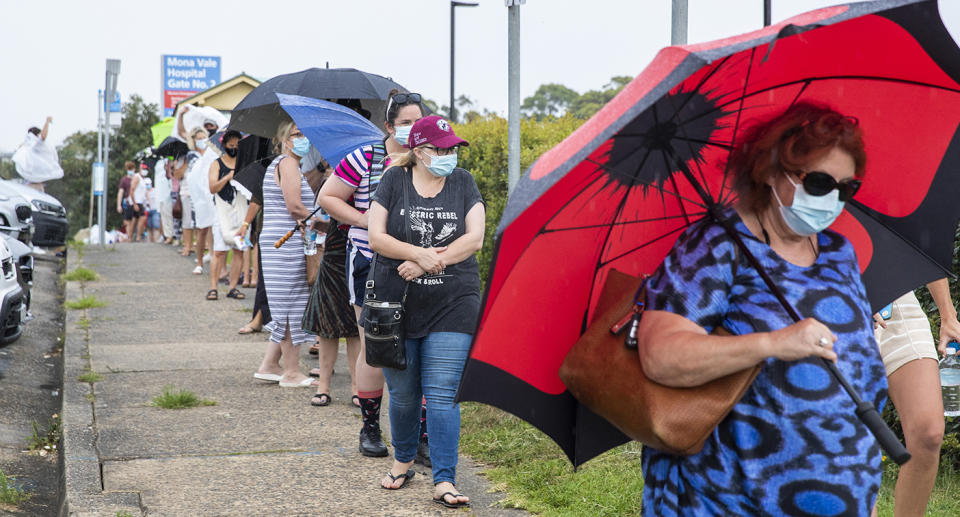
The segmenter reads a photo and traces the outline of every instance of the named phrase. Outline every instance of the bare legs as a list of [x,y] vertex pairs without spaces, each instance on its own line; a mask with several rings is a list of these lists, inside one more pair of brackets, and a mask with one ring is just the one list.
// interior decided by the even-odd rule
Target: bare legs
[[896,370],[888,378],[890,398],[899,413],[908,451],[912,456],[911,460],[901,467],[894,492],[896,517],[923,516],[933,487],[939,464],[939,454],[944,434],[944,416],[939,381],[938,363],[934,360],[925,358],[912,361]]
[[335,362],[338,354],[339,340],[336,339],[317,337],[318,352],[319,374],[317,381],[317,394],[330,394],[330,382]]
[[182,235],[183,249],[181,252],[181,256],[189,256],[193,248],[193,228],[182,228]]
[[269,374],[279,374],[283,373],[283,370],[279,364],[281,357],[281,348],[280,343],[276,343],[272,341],[268,341],[268,346],[258,371],[258,373]]
[[210,228],[208,227],[206,228],[201,228],[197,230],[196,250],[197,252],[197,262],[198,266],[202,268],[203,264],[203,257],[204,253],[207,248],[207,240],[210,233]]
[[352,337],[346,338],[347,354],[347,362],[351,379],[351,395],[358,395],[357,364],[358,358],[360,354],[361,342],[360,337]]

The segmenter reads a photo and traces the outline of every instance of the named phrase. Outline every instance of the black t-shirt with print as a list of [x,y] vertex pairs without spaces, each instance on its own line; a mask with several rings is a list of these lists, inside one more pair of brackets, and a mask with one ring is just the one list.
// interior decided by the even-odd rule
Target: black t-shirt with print
[[[409,170],[394,166],[384,173],[372,199],[388,210],[387,233],[396,239],[422,247],[438,247],[447,246],[466,233],[465,217],[471,208],[483,201],[474,179],[466,170],[457,168],[447,178],[441,191],[432,198],[422,198],[413,186]],[[481,290],[477,260],[474,255],[461,262],[450,265],[437,275],[426,274],[410,282],[405,308],[407,316],[407,336],[413,338],[423,337],[432,332],[454,332],[474,334],[480,307]],[[396,270],[402,261],[378,256],[374,274],[376,298],[385,301],[400,301],[405,283]],[[403,207],[403,191],[405,187],[411,208],[409,219]],[[411,242],[407,238],[407,223]]]

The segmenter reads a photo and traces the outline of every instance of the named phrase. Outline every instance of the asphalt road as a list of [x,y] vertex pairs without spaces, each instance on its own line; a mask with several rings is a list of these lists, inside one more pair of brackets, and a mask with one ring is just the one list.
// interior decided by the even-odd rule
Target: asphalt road
[[62,261],[51,253],[36,259],[32,312],[36,318],[26,324],[21,339],[0,349],[0,469],[5,475],[15,477],[14,484],[32,493],[32,498],[15,508],[0,505],[0,515],[23,516],[48,516],[56,514],[58,507],[58,464],[56,452],[41,456],[28,450],[34,421],[45,431],[52,417],[61,408],[63,305],[63,288],[57,284]]

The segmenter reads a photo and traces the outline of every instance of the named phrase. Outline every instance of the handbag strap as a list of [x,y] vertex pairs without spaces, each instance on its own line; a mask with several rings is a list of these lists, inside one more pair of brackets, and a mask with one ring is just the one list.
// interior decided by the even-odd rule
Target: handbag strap
[[[403,201],[404,219],[403,223],[407,242],[412,242],[410,230],[409,217],[410,208],[408,196],[408,187],[406,179],[403,177]],[[377,261],[379,254],[374,254],[372,258],[366,286],[365,298],[369,300],[375,300],[376,296],[374,291],[375,287],[375,272]],[[410,282],[405,280],[405,285],[401,301],[401,306],[404,306],[407,295]],[[408,166],[407,171],[410,176],[412,184],[412,171]]]

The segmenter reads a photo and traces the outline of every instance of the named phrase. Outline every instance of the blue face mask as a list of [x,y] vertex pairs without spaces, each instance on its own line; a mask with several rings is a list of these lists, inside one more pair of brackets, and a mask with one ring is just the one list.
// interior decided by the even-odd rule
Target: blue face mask
[[425,166],[434,176],[443,177],[449,176],[457,165],[457,154],[451,154],[444,156],[429,156],[431,161],[430,165]]
[[789,228],[799,235],[808,236],[818,233],[828,228],[840,214],[844,207],[844,202],[839,200],[839,191],[835,189],[822,196],[813,196],[806,192],[802,186],[793,182],[789,174],[784,173],[795,189],[792,205],[788,207],[783,205],[774,188],[774,195],[780,206],[781,215]]
[[406,145],[408,141],[410,131],[413,126],[395,126],[395,130],[394,139],[402,145]]
[[306,137],[299,137],[293,139],[293,144],[292,149],[293,153],[298,156],[303,157],[307,155],[309,151],[311,145],[309,141]]

